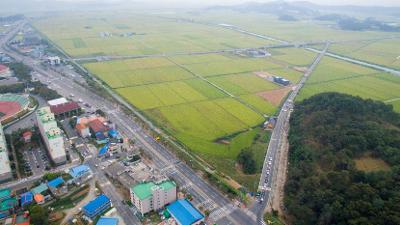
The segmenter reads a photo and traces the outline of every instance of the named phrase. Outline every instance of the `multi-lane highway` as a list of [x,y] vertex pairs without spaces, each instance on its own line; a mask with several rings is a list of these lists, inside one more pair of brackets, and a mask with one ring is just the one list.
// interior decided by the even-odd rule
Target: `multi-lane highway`
[[293,103],[295,98],[298,94],[300,90],[304,85],[309,76],[314,70],[325,54],[330,44],[326,44],[324,50],[319,53],[316,57],[314,61],[303,76],[299,83],[295,86],[293,90],[289,95],[282,107],[278,116],[276,124],[271,136],[266,156],[264,162],[261,177],[260,175],[259,188],[261,194],[259,198],[260,204],[254,208],[257,213],[257,224],[264,224],[263,217],[266,206],[270,204],[271,196],[275,190],[273,190],[273,185],[276,179],[277,173],[277,169],[279,162],[277,155],[280,153],[282,144],[287,137],[287,132],[289,128],[289,124],[288,124],[293,107]]
[[[34,69],[37,73],[34,77],[45,83],[51,82],[50,86],[55,89],[62,95],[66,97],[72,94],[78,99],[82,99],[86,103],[90,105],[95,109],[101,109],[108,113],[109,118],[113,121],[124,136],[135,139],[137,144],[147,151],[151,155],[156,166],[166,174],[177,182],[179,186],[184,187],[194,196],[196,203],[202,205],[211,211],[211,222],[216,222],[219,224],[255,224],[256,216],[247,210],[240,209],[234,206],[226,197],[205,181],[193,170],[181,161],[164,146],[153,139],[139,124],[134,121],[132,117],[119,109],[117,104],[101,97],[92,92],[88,87],[84,87],[74,81],[73,77],[64,76],[52,70],[48,70],[42,67],[39,61],[26,56],[21,55],[4,45],[2,45],[2,51],[8,54],[16,60],[24,63]],[[111,198],[126,224],[140,224],[129,207],[121,203],[122,200],[111,183],[104,189],[106,193]],[[108,180],[105,176],[103,171],[91,166],[97,175],[98,179],[107,184]],[[87,161],[92,165],[93,161]],[[13,34],[9,34],[10,39]]]

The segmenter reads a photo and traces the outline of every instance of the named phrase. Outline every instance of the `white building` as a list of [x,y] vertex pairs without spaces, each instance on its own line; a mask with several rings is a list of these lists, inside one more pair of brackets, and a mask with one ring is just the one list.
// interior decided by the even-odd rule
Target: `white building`
[[63,136],[62,137],[61,131],[58,127],[54,116],[51,112],[49,107],[45,107],[38,109],[36,113],[37,117],[38,125],[41,135],[44,141],[50,156],[54,163],[58,165],[62,164],[66,162],[66,155]]
[[49,100],[48,103],[50,106],[54,106],[63,104],[68,103],[68,100],[66,98],[62,97],[61,98],[53,99],[54,100]]
[[7,151],[5,138],[2,125],[0,123],[0,182],[6,181],[12,178],[12,174],[11,170],[10,163],[8,156],[8,152]]
[[50,56],[52,57],[48,57],[48,59],[47,59],[49,64],[53,66],[55,65],[59,65],[61,63],[61,59],[57,56]]
[[172,181],[164,181],[160,183],[149,182],[141,183],[134,186],[130,189],[131,201],[142,214],[142,215],[151,211],[161,209],[166,205],[175,201],[176,199],[176,184]]

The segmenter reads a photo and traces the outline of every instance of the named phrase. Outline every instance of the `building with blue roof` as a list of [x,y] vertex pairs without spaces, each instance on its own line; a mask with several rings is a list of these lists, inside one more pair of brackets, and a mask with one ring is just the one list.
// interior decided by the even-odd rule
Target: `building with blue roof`
[[105,216],[101,217],[100,218],[96,224],[97,225],[118,225],[119,220],[117,218],[109,217],[103,217]]
[[194,225],[199,224],[204,221],[204,217],[188,200],[184,199],[180,200],[178,200],[168,206],[167,205],[167,209],[170,214],[176,221],[179,225]]
[[85,165],[80,165],[75,167],[74,167],[69,170],[69,174],[71,175],[72,179],[72,180],[75,184],[79,185],[84,182],[88,180],[93,177],[93,173],[89,166]]
[[119,138],[119,134],[117,130],[112,129],[108,131],[108,133],[109,137],[114,138]]
[[101,148],[100,149],[98,155],[100,157],[106,154],[108,151],[110,144],[111,143],[108,143]]
[[62,177],[58,177],[48,182],[47,185],[50,187],[48,188],[53,188],[53,189],[57,188],[64,183],[65,183],[64,179]]
[[111,201],[106,195],[102,194],[96,198],[83,207],[82,212],[83,210],[84,215],[90,219],[92,219],[106,211],[112,206]]
[[31,204],[33,201],[33,193],[31,192],[28,192],[21,194],[20,199],[21,207]]
[[3,189],[1,189],[0,192],[0,201],[5,200],[11,198],[11,189],[7,188]]
[[39,184],[41,185],[36,186],[36,187],[31,189],[31,191],[34,195],[37,194],[41,194],[45,193],[48,189],[48,186],[44,183]]

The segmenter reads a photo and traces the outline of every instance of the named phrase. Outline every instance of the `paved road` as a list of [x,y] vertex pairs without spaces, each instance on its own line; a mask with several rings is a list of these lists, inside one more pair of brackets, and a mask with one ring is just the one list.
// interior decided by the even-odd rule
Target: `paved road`
[[[398,70],[397,70],[383,66],[374,64],[359,60],[339,55],[334,53],[328,52],[327,51],[326,56],[327,56],[341,60],[356,64],[363,66],[368,67],[385,72],[392,74],[396,76],[400,76],[400,71]],[[307,50],[312,51],[318,53],[322,52],[321,51],[313,48],[306,48]]]
[[273,191],[273,184],[276,180],[277,168],[279,163],[280,162],[276,160],[280,150],[283,142],[287,137],[287,132],[290,124],[288,124],[293,107],[293,103],[295,98],[298,94],[300,90],[304,85],[309,76],[314,70],[326,52],[330,44],[326,44],[324,50],[319,53],[315,59],[313,63],[296,86],[284,103],[277,119],[276,125],[272,133],[268,147],[267,153],[264,162],[261,177],[260,175],[259,189],[261,193],[262,202],[256,205],[253,210],[257,212],[257,224],[264,224],[263,217],[266,206],[270,203],[270,198]]
[[[77,84],[69,77],[64,77],[55,71],[43,69],[38,62],[28,57],[22,56],[8,48],[3,46],[3,51],[18,60],[33,68],[37,73],[36,78],[42,81],[51,81],[53,87],[63,96],[69,96],[72,92],[78,98],[89,104],[93,107],[102,109],[108,113],[111,120],[115,122],[118,128],[124,136],[136,139],[139,144],[153,156],[153,160],[158,168],[162,169],[167,175],[176,180],[179,185],[187,188],[193,195],[198,203],[209,206],[210,212],[219,215],[213,217],[218,224],[255,224],[255,215],[250,212],[232,206],[231,202],[217,190],[207,183],[197,174],[168,150],[157,142],[143,130],[139,124],[135,123],[132,117],[118,109],[118,105],[103,98],[95,94],[88,89]],[[126,224],[140,224],[134,216],[130,208],[120,202],[123,201],[112,184],[103,190],[109,195]],[[91,166],[98,176],[98,179],[103,180],[106,185],[108,181],[103,172]],[[90,165],[94,164],[91,161]]]

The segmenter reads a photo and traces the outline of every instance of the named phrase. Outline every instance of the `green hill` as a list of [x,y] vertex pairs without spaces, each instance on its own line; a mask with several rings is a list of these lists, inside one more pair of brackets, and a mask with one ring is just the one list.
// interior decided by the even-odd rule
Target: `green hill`
[[289,137],[290,146],[289,155],[288,178],[285,188],[285,196],[284,201],[288,214],[289,221],[296,225],[309,224],[358,224],[362,225],[395,224],[400,224],[400,114],[394,113],[392,107],[381,102],[366,100],[348,95],[335,93],[322,93],[298,103],[296,107],[290,122],[291,126]]

